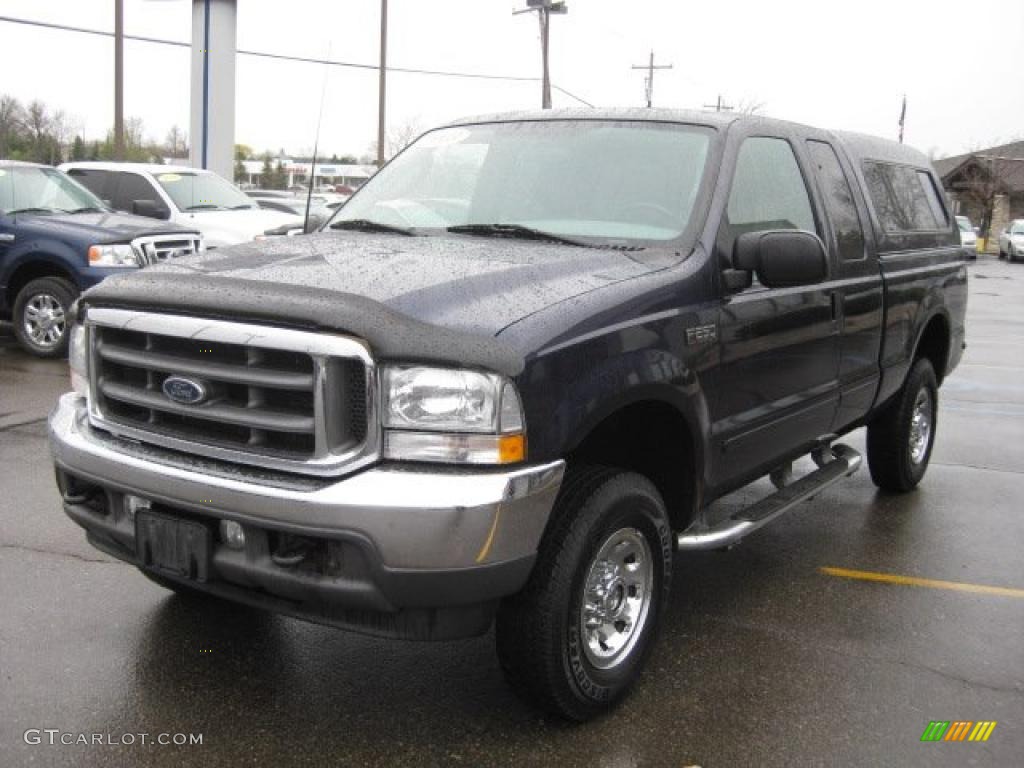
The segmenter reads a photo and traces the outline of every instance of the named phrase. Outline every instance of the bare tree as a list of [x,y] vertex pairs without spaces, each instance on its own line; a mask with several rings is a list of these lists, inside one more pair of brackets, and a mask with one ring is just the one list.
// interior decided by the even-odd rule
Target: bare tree
[[51,120],[46,105],[38,100],[32,100],[25,110],[25,125],[31,145],[31,154],[33,159],[39,162],[45,162],[48,158],[48,145],[50,136]]
[[996,198],[1003,191],[1005,186],[1000,177],[1001,165],[999,159],[989,156],[980,155],[971,158],[964,166],[959,175],[961,179],[954,184],[954,189],[961,200],[981,211],[980,230],[985,237],[989,238]]
[[[412,118],[388,131],[386,139],[386,159],[392,158],[414,141],[423,133],[419,119]],[[369,148],[372,155],[376,158],[377,150],[377,142],[373,141]]]
[[165,142],[165,149],[170,157],[184,157],[188,152],[188,143],[187,134],[183,131],[177,125],[173,125],[167,135]]
[[745,99],[740,101],[736,108],[736,111],[745,115],[754,115],[759,113],[765,106],[765,102],[761,102],[754,99]]
[[23,128],[25,115],[23,107],[16,98],[8,95],[2,95],[0,99],[0,158],[7,157],[10,152],[12,140]]

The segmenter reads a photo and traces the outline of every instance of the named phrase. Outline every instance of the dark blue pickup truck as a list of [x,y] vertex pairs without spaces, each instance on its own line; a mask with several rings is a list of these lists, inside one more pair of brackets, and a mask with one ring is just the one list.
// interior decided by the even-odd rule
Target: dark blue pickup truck
[[78,294],[110,275],[201,250],[202,241],[198,233],[137,216],[116,213],[78,183],[56,169],[35,164],[0,160],[0,317],[12,320],[16,338],[26,350],[38,356],[53,357],[64,355],[67,347],[66,327],[68,311]]
[[[231,247],[105,282],[83,295],[69,353],[74,391],[64,396],[50,418],[50,434],[65,511],[100,549],[139,567],[147,577],[179,593],[211,595],[357,631],[426,640],[481,634],[493,625],[502,668],[515,690],[548,710],[579,721],[601,713],[625,694],[649,652],[673,587],[673,565],[701,550],[726,548],[858,470],[863,460],[840,436],[866,425],[868,466],[874,483],[890,492],[909,492],[925,476],[936,435],[939,386],[960,361],[965,337],[967,269],[955,222],[927,157],[893,142],[744,115],[651,110],[520,113],[469,119],[425,134],[380,171],[316,234]],[[743,510],[712,502],[764,476],[776,487]]]

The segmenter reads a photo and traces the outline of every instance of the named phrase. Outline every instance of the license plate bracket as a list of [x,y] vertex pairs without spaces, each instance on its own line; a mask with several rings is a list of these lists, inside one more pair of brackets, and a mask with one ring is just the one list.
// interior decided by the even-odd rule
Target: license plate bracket
[[171,576],[203,582],[208,581],[211,550],[211,533],[209,528],[203,524],[140,508],[136,515],[136,545],[138,558],[143,567]]

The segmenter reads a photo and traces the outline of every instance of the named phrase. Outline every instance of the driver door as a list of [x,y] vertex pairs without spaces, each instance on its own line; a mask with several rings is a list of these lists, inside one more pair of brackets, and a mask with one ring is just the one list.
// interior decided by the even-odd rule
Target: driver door
[[[759,283],[755,274],[749,287],[723,293],[720,315],[720,364],[717,374],[717,394],[712,413],[713,450],[718,452],[712,483],[717,487],[741,484],[767,471],[799,451],[809,448],[830,431],[838,406],[839,331],[838,304],[828,283],[772,289]],[[757,135],[744,138],[736,151],[734,172],[728,200],[719,228],[715,249],[723,269],[731,269],[735,239],[743,233],[779,229],[803,230],[824,236],[794,144],[784,135]],[[830,255],[830,276],[835,268]]]

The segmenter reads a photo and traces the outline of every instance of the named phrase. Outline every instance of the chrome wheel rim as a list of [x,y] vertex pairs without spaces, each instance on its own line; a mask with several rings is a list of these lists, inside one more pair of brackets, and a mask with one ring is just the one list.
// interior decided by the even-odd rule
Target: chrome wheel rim
[[927,453],[932,429],[932,400],[930,392],[926,389],[921,389],[916,396],[912,413],[909,443],[911,461],[916,465],[921,464],[925,458]]
[[589,663],[599,669],[611,669],[628,657],[642,633],[649,613],[654,572],[651,550],[646,538],[639,530],[630,527],[617,530],[606,539],[589,565],[583,587],[584,592],[579,617],[583,651]]
[[36,345],[41,348],[52,348],[58,345],[63,338],[66,328],[66,317],[65,310],[61,302],[53,294],[42,293],[31,296],[26,303],[23,315],[23,326],[25,334]]

